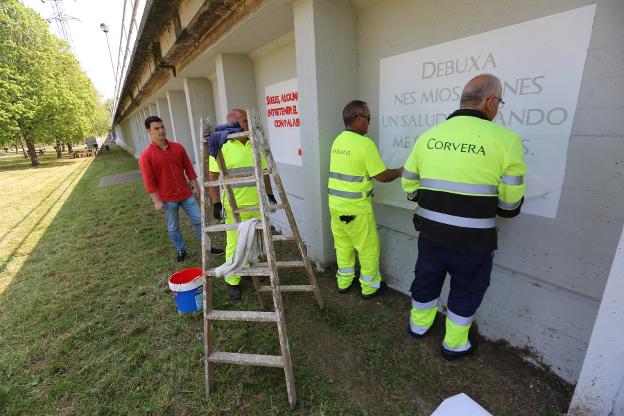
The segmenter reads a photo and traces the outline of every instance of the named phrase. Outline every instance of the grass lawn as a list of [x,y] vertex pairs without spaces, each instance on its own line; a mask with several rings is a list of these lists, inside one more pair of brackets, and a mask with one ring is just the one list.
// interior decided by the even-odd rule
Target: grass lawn
[[[346,295],[336,294],[333,271],[318,274],[328,308],[320,313],[311,294],[284,294],[285,308],[299,402],[294,412],[288,408],[283,372],[278,369],[216,365],[216,395],[204,397],[203,327],[200,315],[178,316],[167,285],[167,277],[179,268],[161,216],[155,213],[140,181],[99,188],[100,177],[137,169],[137,161],[116,147],[111,153],[95,158],[56,160],[54,154],[43,155],[40,167],[32,168],[22,156],[0,156],[0,300],[0,415],[276,415],[287,414],[310,415],[428,415],[447,397],[464,391],[495,415],[559,415],[566,411],[573,388],[557,378],[522,361],[517,352],[503,345],[481,341],[477,354],[462,361],[446,362],[439,354],[443,323],[440,316],[431,336],[419,341],[404,335],[410,302],[408,296],[390,291],[377,301],[363,302],[354,291]],[[232,323],[216,323],[217,351],[278,354],[279,348],[274,324]],[[258,309],[250,282],[245,282],[242,303],[228,301],[223,282],[215,282],[215,306],[220,309]],[[187,220],[182,222],[190,256],[184,267],[201,266],[199,245]],[[294,271],[281,274],[282,282],[305,282],[305,278]],[[279,252],[291,252],[285,245]]]

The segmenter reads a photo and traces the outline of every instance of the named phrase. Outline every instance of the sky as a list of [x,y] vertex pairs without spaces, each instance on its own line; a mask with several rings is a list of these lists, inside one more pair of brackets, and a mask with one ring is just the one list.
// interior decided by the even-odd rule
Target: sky
[[[74,53],[80,62],[82,67],[104,99],[113,97],[114,87],[114,74],[110,59],[105,35],[100,28],[100,23],[106,23],[110,28],[108,35],[114,65],[116,66],[119,47],[119,41],[123,10],[124,0],[63,0],[59,2],[63,6],[66,15],[72,17],[66,22],[71,36],[70,43]],[[35,9],[43,18],[48,19],[53,16],[51,0],[20,0],[25,6]],[[55,21],[50,21],[49,26],[52,34],[59,35]],[[139,24],[144,1],[139,1],[137,16],[137,24]],[[127,1],[126,20],[128,22],[131,12],[131,1]],[[126,47],[124,43],[122,50]]]

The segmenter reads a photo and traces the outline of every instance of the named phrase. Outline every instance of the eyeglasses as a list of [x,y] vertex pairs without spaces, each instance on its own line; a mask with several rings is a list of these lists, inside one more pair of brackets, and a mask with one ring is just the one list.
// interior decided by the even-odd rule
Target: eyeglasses
[[494,96],[493,98],[496,98],[498,101],[498,107],[499,109],[504,107],[505,103],[502,98]]
[[371,115],[358,114],[358,116],[365,118],[370,124]]

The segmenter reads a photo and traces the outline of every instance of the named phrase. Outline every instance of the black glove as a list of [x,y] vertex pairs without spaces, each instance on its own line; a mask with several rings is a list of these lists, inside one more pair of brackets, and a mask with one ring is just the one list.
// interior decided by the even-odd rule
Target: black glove
[[224,220],[223,215],[223,207],[221,202],[217,202],[213,204],[213,216],[218,220],[222,221]]
[[417,202],[418,198],[418,191],[415,191],[415,192],[407,194],[407,198],[408,200],[413,202]]
[[267,194],[267,198],[270,203],[274,205],[278,204],[277,203],[277,202],[273,194]]

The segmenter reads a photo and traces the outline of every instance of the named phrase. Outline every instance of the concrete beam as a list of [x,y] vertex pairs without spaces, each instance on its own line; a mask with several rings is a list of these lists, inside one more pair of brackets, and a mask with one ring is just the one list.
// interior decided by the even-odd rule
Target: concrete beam
[[334,261],[335,255],[332,243],[329,213],[327,203],[327,184],[329,168],[329,159],[332,139],[344,129],[341,116],[343,105],[357,97],[357,39],[356,12],[347,0],[300,0],[293,3],[298,81],[300,94],[301,134],[303,161],[303,169],[306,173],[303,186],[306,191],[305,217],[319,219],[315,227],[310,227],[307,234],[308,254],[319,265]]
[[172,123],[172,132],[174,140],[184,146],[186,151],[194,166],[197,166],[198,160],[193,149],[192,137],[189,123],[188,112],[186,104],[186,99],[184,91],[172,90],[166,92],[169,106],[171,123]]
[[220,103],[219,108],[221,114],[226,115],[230,109],[235,108],[247,109],[256,107],[256,96],[254,66],[253,62],[247,55],[235,54],[221,54],[216,57],[216,69]]
[[189,122],[192,142],[196,162],[195,168],[198,173],[200,170],[199,143],[201,139],[200,123],[200,118],[208,116],[214,125],[216,122],[212,86],[211,82],[206,78],[184,78],[183,83]]
[[621,325],[624,320],[624,278],[624,232],[622,232],[608,278],[583,365],[568,414],[570,416],[583,416],[588,415],[599,416],[620,415],[624,414],[624,357],[624,345],[622,341]]

